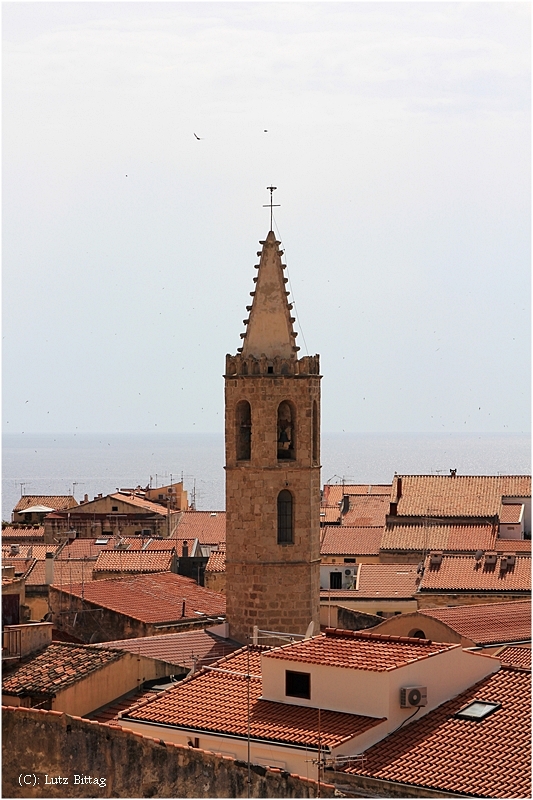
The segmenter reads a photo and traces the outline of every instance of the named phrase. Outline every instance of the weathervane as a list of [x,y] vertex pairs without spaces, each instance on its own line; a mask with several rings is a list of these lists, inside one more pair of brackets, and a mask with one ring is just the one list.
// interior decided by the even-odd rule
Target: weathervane
[[270,186],[265,188],[270,191],[271,198],[270,196],[270,203],[266,205],[263,205],[263,207],[270,207],[270,230],[272,230],[273,224],[273,207],[280,207],[280,204],[273,204],[273,192],[278,187]]

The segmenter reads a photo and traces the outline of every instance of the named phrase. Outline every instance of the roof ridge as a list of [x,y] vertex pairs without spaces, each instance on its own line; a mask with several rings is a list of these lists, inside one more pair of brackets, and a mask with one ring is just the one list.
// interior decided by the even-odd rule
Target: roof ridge
[[366,631],[353,631],[344,629],[332,628],[325,628],[325,635],[328,637],[348,638],[361,639],[368,639],[377,641],[388,642],[413,644],[427,646],[432,644],[432,640],[413,637],[374,633]]

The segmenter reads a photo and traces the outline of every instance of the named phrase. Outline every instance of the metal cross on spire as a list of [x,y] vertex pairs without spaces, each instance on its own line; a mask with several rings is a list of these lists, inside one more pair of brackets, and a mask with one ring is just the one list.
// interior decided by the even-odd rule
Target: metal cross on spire
[[280,204],[273,204],[273,192],[278,187],[270,186],[265,188],[270,191],[271,198],[270,196],[270,203],[266,205],[263,205],[263,207],[270,207],[270,231],[273,227],[273,207],[280,207]]

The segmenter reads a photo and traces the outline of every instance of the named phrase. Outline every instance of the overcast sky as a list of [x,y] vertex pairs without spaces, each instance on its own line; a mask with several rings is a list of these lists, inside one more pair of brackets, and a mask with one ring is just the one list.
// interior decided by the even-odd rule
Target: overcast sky
[[529,430],[530,266],[530,9],[527,3],[338,3],[8,2],[3,4],[3,430],[10,432],[222,432],[224,419],[223,378],[225,355],[238,349],[260,245],[269,229],[267,185],[276,185],[275,229],[284,244],[302,354],[322,354],[322,430],[362,432],[521,432]]

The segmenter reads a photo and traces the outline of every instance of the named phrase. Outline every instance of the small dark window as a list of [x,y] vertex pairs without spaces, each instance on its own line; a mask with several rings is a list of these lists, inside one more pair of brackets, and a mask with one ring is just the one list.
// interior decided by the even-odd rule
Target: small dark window
[[293,501],[292,494],[287,490],[283,490],[278,494],[277,505],[278,528],[277,537],[278,544],[293,544]]
[[382,611],[376,611],[376,615],[382,617],[384,616],[384,612]]
[[118,506],[112,506],[112,510],[113,512],[117,512],[118,510]]
[[273,374],[274,370],[273,366],[268,366],[267,369],[267,374]]
[[251,456],[251,438],[252,434],[251,417],[251,407],[249,401],[243,400],[236,405],[236,454],[237,460],[250,460]]
[[286,670],[286,696],[310,699],[310,674],[301,672],[290,671]]
[[417,629],[410,633],[410,637],[414,638],[425,639],[426,637],[425,633],[422,629]]
[[356,563],[356,558],[344,558],[344,563]]
[[278,407],[277,430],[277,460],[296,459],[295,442],[295,412],[293,406],[288,401],[283,401]]
[[163,498],[164,500],[164,496],[163,494],[159,494],[158,497],[158,499],[162,500]]
[[330,572],[330,589],[342,589],[342,572]]

